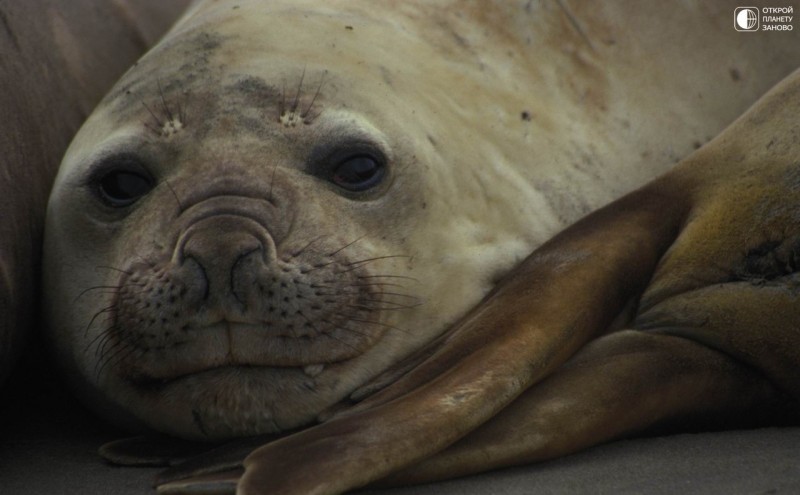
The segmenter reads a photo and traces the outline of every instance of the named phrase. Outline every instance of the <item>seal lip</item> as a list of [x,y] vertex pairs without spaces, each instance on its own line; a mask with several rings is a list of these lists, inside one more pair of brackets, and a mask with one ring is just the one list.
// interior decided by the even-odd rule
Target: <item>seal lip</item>
[[304,377],[308,376],[303,370],[309,366],[325,365],[327,363],[311,363],[307,365],[295,366],[258,365],[248,364],[238,364],[224,363],[226,364],[214,365],[200,370],[178,374],[168,377],[150,377],[143,375],[128,377],[128,381],[137,387],[159,392],[164,389],[174,386],[178,386],[189,379],[200,380],[212,380],[225,377],[219,375],[234,375],[239,373],[256,372],[296,372]]
[[[147,350],[167,354],[156,359],[148,365],[140,362],[138,366],[126,369],[122,374],[127,380],[136,383],[165,383],[192,376],[197,377],[205,373],[227,369],[276,371],[297,370],[302,372],[348,361],[364,354],[349,355],[345,354],[337,357],[322,359],[312,354],[304,357],[292,354],[290,349],[285,355],[250,353],[242,347],[237,352],[229,340],[227,348],[217,346],[209,347],[208,331],[217,333],[219,325],[210,325],[193,331],[206,331],[203,339],[197,337],[162,347],[151,347]],[[274,335],[257,343],[267,351],[276,342],[284,343],[287,337],[283,335]],[[199,344],[199,347],[187,353],[173,352],[177,349]],[[243,325],[239,330],[245,330],[245,326],[260,329],[257,325]],[[246,346],[255,344],[249,341]]]

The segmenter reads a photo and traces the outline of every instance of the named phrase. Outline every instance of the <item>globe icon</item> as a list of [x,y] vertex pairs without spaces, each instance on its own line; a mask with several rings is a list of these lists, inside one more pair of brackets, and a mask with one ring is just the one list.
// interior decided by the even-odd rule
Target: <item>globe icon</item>
[[756,25],[757,21],[757,14],[753,10],[748,8],[744,8],[739,11],[736,16],[736,22],[739,28],[745,30],[751,30]]

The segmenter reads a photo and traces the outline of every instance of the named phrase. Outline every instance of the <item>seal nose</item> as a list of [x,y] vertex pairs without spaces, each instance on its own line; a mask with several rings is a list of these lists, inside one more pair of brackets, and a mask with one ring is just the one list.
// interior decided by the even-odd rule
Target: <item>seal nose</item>
[[223,307],[227,298],[232,295],[240,304],[245,304],[245,295],[241,293],[237,280],[242,278],[240,271],[252,269],[253,263],[263,263],[264,255],[264,243],[256,236],[237,222],[225,219],[204,220],[202,227],[193,229],[187,233],[187,238],[182,247],[181,258],[185,261],[192,260],[197,264],[205,279],[205,299],[216,300]]

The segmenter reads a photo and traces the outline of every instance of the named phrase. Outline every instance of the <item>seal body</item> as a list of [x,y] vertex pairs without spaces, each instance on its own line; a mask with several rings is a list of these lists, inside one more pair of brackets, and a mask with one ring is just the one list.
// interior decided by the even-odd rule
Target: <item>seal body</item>
[[[732,53],[727,9],[710,14],[704,3],[660,7],[606,3],[589,13],[562,3],[499,2],[491,8],[477,2],[390,2],[377,10],[372,2],[267,2],[242,0],[198,2],[164,40],[125,75],[82,128],[65,157],[50,199],[45,246],[45,301],[48,332],[58,358],[90,405],[113,420],[192,439],[214,440],[288,430],[308,424],[390,366],[435,340],[536,247],[579,217],[651,179],[719,131],[798,61],[798,44],[758,35]],[[681,35],[678,41],[669,19],[680,19]]]

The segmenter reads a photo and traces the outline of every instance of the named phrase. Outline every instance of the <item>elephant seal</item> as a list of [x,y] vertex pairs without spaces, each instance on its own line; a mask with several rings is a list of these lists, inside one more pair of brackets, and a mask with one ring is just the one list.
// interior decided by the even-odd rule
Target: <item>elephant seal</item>
[[0,123],[0,199],[0,321],[0,383],[4,382],[26,340],[34,333],[36,322],[35,314],[40,297],[37,286],[43,229],[47,198],[61,158],[71,138],[103,95],[137,57],[155,42],[187,4],[184,0],[167,4],[155,1],[135,2],[122,1],[103,3],[81,0],[68,3],[48,0],[5,2],[0,5],[0,97],[0,114],[7,116]]
[[[305,466],[319,461],[319,473],[297,482],[289,468],[285,488],[297,493],[334,492],[362,485],[447,446],[506,405],[534,377],[550,372],[587,341],[589,333],[621,311],[617,297],[633,298],[660,253],[658,246],[642,245],[642,261],[627,267],[616,254],[631,236],[605,239],[610,263],[599,262],[590,251],[549,252],[546,264],[553,272],[533,279],[522,260],[535,248],[573,221],[653,178],[716,133],[800,61],[800,47],[790,39],[756,35],[749,44],[736,43],[725,8],[711,14],[705,4],[658,7],[607,3],[586,12],[581,6],[499,2],[488,10],[484,4],[396,2],[377,12],[372,2],[267,2],[251,0],[198,2],[158,45],[124,76],[84,125],[64,158],[49,202],[44,257],[45,312],[54,352],[79,392],[96,411],[130,428],[147,428],[188,439],[213,441],[303,428],[392,381],[408,369],[396,363],[431,355],[428,365],[326,423],[254,451],[241,487],[247,494],[267,491],[270,464],[283,444],[294,461],[298,439],[307,439]],[[576,315],[564,326],[564,311],[555,311],[561,333],[544,338],[512,328],[467,335],[447,332],[512,269],[524,283],[502,284],[498,293],[558,302]],[[550,288],[575,283],[569,268],[576,265],[593,277],[598,265],[607,267],[601,284],[632,282],[606,294],[608,305],[598,307],[595,293],[560,299]],[[549,323],[518,309],[514,298],[503,304],[478,305],[466,322],[505,317],[527,329]],[[411,382],[411,407],[382,406],[383,397]],[[482,346],[491,356],[462,365],[452,360]],[[645,228],[657,236],[676,229],[672,221]],[[380,435],[367,421],[359,435],[361,416],[387,431]],[[415,391],[422,376],[436,381]],[[337,466],[346,466],[340,480],[333,480]],[[682,26],[679,44],[671,19]],[[623,28],[617,19],[638,19]]]

